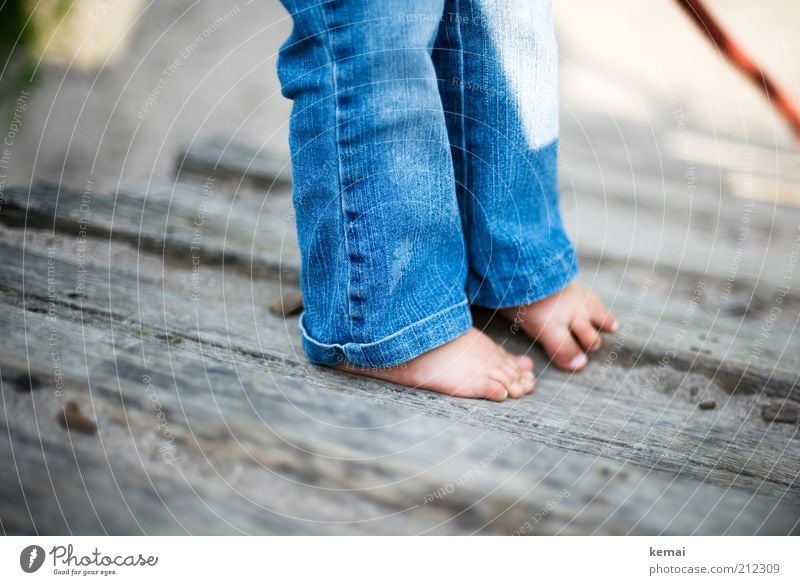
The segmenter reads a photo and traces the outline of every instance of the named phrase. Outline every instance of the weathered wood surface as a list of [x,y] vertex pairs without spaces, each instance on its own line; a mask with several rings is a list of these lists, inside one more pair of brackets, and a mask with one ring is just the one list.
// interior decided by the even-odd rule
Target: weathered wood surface
[[[800,338],[794,334],[800,317],[800,301],[795,286],[800,239],[775,238],[788,244],[780,281],[717,263],[707,264],[705,271],[677,270],[673,262],[635,261],[629,257],[632,249],[645,256],[652,247],[626,239],[625,250],[591,253],[582,257],[585,282],[602,295],[611,308],[623,317],[626,354],[636,363],[640,358],[654,363],[666,357],[679,367],[708,375],[731,391],[766,394],[799,400]],[[120,192],[106,199],[100,198],[87,217],[93,234],[133,244],[141,251],[152,251],[175,263],[208,265],[224,263],[252,276],[279,276],[288,281],[296,280],[299,263],[289,194],[273,189],[260,201],[249,192],[231,196],[216,182],[210,187],[163,184],[144,191]],[[28,189],[8,189],[6,221],[13,225],[43,226],[56,224],[68,234],[80,230],[82,193],[45,186],[36,188],[36,202],[31,204]],[[590,212],[574,230],[579,249],[597,249],[608,244],[609,234],[625,233],[638,220],[636,207],[599,211],[586,204]],[[671,214],[649,225],[646,234],[681,233],[682,219],[667,224]],[[584,230],[581,226],[603,217],[616,218],[618,224],[601,233],[594,227]],[[794,214],[784,210],[773,223],[777,226],[800,226],[800,211]],[[737,258],[771,257],[762,250],[742,249]],[[732,245],[703,241],[691,250],[704,246],[729,250]],[[751,225],[767,212],[760,208],[749,211]],[[222,253],[214,247],[220,242]]]
[[209,177],[242,183],[269,189],[290,186],[292,181],[291,166],[288,160],[273,156],[266,152],[222,140],[207,142],[193,142],[183,147],[178,153],[175,163],[175,175],[177,179],[190,179],[189,175],[194,175],[205,181]]
[[[795,530],[798,503],[682,480],[664,473],[550,447],[503,431],[479,429],[472,424],[481,415],[466,409],[455,419],[406,408],[386,394],[414,394],[420,402],[440,402],[438,395],[385,388],[370,395],[346,390],[360,381],[351,379],[342,390],[281,373],[274,368],[256,369],[243,360],[235,365],[209,356],[202,344],[155,339],[109,326],[105,319],[66,305],[52,306],[33,299],[22,305],[22,296],[2,293],[4,331],[26,331],[24,342],[11,344],[3,354],[4,438],[4,460],[19,482],[2,482],[3,524],[7,532],[173,532],[466,533],[706,533],[788,533]],[[68,433],[56,426],[55,414],[62,399],[55,395],[51,380],[54,346],[65,377],[64,395],[82,404],[85,412],[97,420],[100,431],[95,437]],[[80,343],[49,344],[54,332],[80,331]]]
[[[0,288],[3,381],[2,458],[13,481],[2,486],[0,520],[6,532],[380,533],[797,533],[800,516],[800,443],[796,423],[765,422],[762,409],[798,409],[798,300],[792,267],[798,212],[761,205],[733,209],[706,172],[691,193],[679,189],[686,162],[664,158],[668,188],[644,170],[625,175],[652,156],[645,148],[638,157],[616,148],[603,149],[595,169],[614,181],[598,188],[589,148],[566,157],[565,209],[582,254],[583,280],[602,295],[620,317],[623,326],[581,375],[554,371],[536,352],[539,383],[535,398],[497,404],[451,399],[311,366],[302,357],[295,318],[284,319],[268,310],[286,292],[296,290],[298,260],[290,198],[284,179],[271,181],[278,167],[246,149],[199,146],[179,155],[179,183],[160,183],[110,194],[88,194],[47,186],[5,190]],[[87,437],[59,428],[55,415],[66,400],[76,400],[99,425],[99,434]],[[523,338],[482,312],[476,321],[516,351],[534,351]],[[154,401],[166,417],[179,463],[164,460],[165,437],[158,431]],[[54,393],[54,346],[65,378],[64,396]],[[585,223],[601,217],[605,236]],[[740,228],[746,215],[749,236],[740,244]],[[664,232],[660,247],[648,246]]]
[[[761,407],[776,401],[758,392],[730,391],[702,374],[689,374],[669,364],[667,368],[645,357],[638,357],[634,369],[628,359],[610,358],[614,347],[599,354],[585,373],[571,376],[540,365],[538,401],[518,401],[509,412],[491,405],[469,405],[469,409],[482,413],[473,424],[568,448],[622,460],[645,460],[652,468],[673,471],[726,486],[734,485],[795,499],[800,461],[795,425],[770,425],[761,418]],[[352,383],[363,393],[380,391],[383,384],[304,366],[296,324],[276,316],[267,307],[282,294],[280,282],[250,280],[233,271],[229,275],[213,267],[203,267],[201,286],[194,286],[191,271],[173,269],[169,277],[170,289],[164,287],[166,281],[116,272],[110,279],[108,269],[89,270],[84,277],[84,292],[79,298],[71,298],[78,267],[67,257],[48,266],[48,257],[29,245],[24,258],[12,248],[0,245],[5,261],[0,274],[18,293],[42,301],[57,301],[112,320],[117,330],[146,331],[174,340],[189,340],[205,345],[204,355],[253,363],[257,369],[265,360],[270,371],[293,375],[312,384],[323,383],[345,388]],[[463,401],[420,399],[420,394],[402,393],[393,399],[407,406],[453,418],[465,416]],[[501,327],[492,326],[493,335],[522,352],[531,350],[520,336],[513,339]],[[713,399],[719,406],[711,412],[697,409],[698,403]],[[693,465],[687,468],[685,456],[694,457]],[[57,293],[48,290],[55,282]],[[735,436],[735,444],[725,440]]]
[[[550,370],[540,373],[538,400],[492,405],[391,388],[387,385],[305,365],[298,355],[295,327],[266,310],[270,300],[280,293],[280,283],[268,280],[252,282],[235,271],[226,274],[213,267],[205,267],[199,301],[192,302],[191,271],[175,269],[169,275],[172,290],[164,289],[164,274],[143,265],[140,275],[126,273],[113,244],[97,240],[93,265],[86,269],[82,294],[75,295],[77,268],[71,253],[59,253],[49,266],[39,246],[48,242],[27,238],[23,268],[21,249],[4,245],[3,282],[20,284],[9,287],[7,305],[25,305],[25,324],[3,323],[4,331],[25,331],[29,344],[13,344],[19,361],[41,365],[34,375],[42,381],[52,377],[47,341],[53,326],[47,319],[50,303],[55,303],[58,316],[70,315],[54,326],[60,337],[60,363],[82,382],[75,386],[97,388],[98,380],[108,379],[114,392],[140,392],[138,401],[130,399],[134,413],[123,415],[127,421],[142,410],[143,383],[119,372],[132,371],[155,378],[160,371],[159,402],[167,404],[175,390],[185,384],[183,372],[194,372],[195,378],[220,369],[204,387],[186,392],[211,399],[227,387],[239,385],[243,369],[268,380],[281,379],[276,389],[290,407],[317,421],[332,417],[310,413],[305,402],[298,408],[297,383],[315,396],[323,392],[333,400],[330,409],[344,408],[344,395],[371,411],[378,403],[400,410],[399,421],[429,416],[473,428],[473,439],[483,446],[498,445],[477,438],[491,432],[538,451],[556,446],[600,456],[596,461],[615,470],[626,459],[718,483],[723,490],[731,485],[770,496],[755,498],[769,503],[736,526],[751,524],[779,500],[785,502],[784,518],[791,518],[798,499],[793,481],[798,471],[793,426],[770,426],[759,419],[755,400],[729,395],[696,376],[674,395],[653,389],[642,394],[639,380],[625,385],[628,370],[613,363],[600,365],[612,373],[600,384],[590,369],[584,382]],[[670,521],[668,507],[636,530],[659,533],[659,522],[669,531],[684,532],[699,512],[688,508],[685,520]],[[541,473],[555,483],[545,503],[574,482],[576,468],[558,464]],[[621,503],[636,495],[655,498],[674,478],[642,470],[646,477],[659,479],[619,496]],[[395,452],[377,437],[361,438],[357,429],[331,443],[334,448],[345,440],[362,441]],[[152,344],[146,370],[143,365],[126,366],[143,343]],[[698,411],[695,403],[710,396],[719,400],[720,410],[710,413]],[[732,517],[713,513],[701,531],[713,532]],[[410,441],[430,447],[429,440],[403,423],[400,427]],[[310,441],[308,423],[285,420]],[[169,411],[192,412],[183,392],[178,395],[179,405]],[[286,531],[265,523],[258,528],[246,523],[244,531]],[[386,529],[400,532],[427,530],[413,523]],[[659,374],[668,383],[683,383],[676,371]],[[102,258],[115,257],[115,272],[111,278]],[[442,478],[441,486],[453,485],[464,471]],[[325,448],[331,437],[321,436],[311,451]],[[573,518],[566,512],[577,533],[590,529]],[[190,524],[192,532],[213,530],[210,525]],[[724,493],[747,499],[751,494],[735,489]],[[763,531],[781,532],[772,521],[766,521]],[[186,365],[192,356],[200,355],[205,364]],[[201,426],[208,417],[203,409],[194,416]],[[242,408],[251,408],[249,399],[237,394]],[[517,530],[507,524],[496,524],[494,530]],[[424,497],[438,488],[417,488]],[[170,348],[167,363],[160,362],[165,347]],[[98,403],[96,390],[84,404]],[[609,526],[589,530],[625,532]],[[81,344],[70,343],[67,338],[79,335]],[[336,506],[360,510],[356,503]],[[258,436],[259,423],[248,435]],[[120,410],[112,403],[105,412]],[[726,439],[737,435],[736,446]],[[277,424],[270,418],[266,431]],[[684,457],[694,451],[692,463]],[[436,447],[438,457],[447,452]],[[701,486],[688,484],[693,492]],[[469,527],[456,525],[455,532]],[[170,530],[162,525],[153,531]],[[231,425],[229,412],[223,418]],[[712,490],[711,499],[721,492]]]
[[[161,256],[166,260],[182,262],[189,265],[198,257],[203,264],[222,263],[235,266],[256,276],[277,274],[282,270],[289,276],[298,274],[299,256],[288,194],[285,190],[272,192],[259,205],[249,201],[233,201],[212,182],[195,187],[179,183],[156,183],[143,191],[96,195],[48,184],[27,188],[8,189],[1,220],[7,224],[31,228],[56,230],[77,236],[83,228],[88,235],[132,244],[140,251]],[[265,213],[264,208],[268,205],[274,208],[273,199],[281,200],[280,213]]]

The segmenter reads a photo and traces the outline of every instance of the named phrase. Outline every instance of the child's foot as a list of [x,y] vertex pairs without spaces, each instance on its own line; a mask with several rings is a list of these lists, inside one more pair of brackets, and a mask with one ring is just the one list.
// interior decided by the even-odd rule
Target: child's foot
[[348,365],[336,366],[346,371],[386,380],[407,386],[430,390],[454,396],[502,401],[508,397],[517,398],[533,391],[535,384],[532,368],[534,363],[530,357],[512,355],[476,328],[471,328],[468,332],[447,343],[398,366],[387,368],[361,368]]
[[557,367],[571,371],[581,370],[588,362],[586,352],[598,350],[602,343],[600,332],[614,332],[617,328],[617,322],[613,315],[606,309],[599,297],[578,284],[570,284],[559,292],[533,303],[500,310],[500,314],[510,320],[541,345]]

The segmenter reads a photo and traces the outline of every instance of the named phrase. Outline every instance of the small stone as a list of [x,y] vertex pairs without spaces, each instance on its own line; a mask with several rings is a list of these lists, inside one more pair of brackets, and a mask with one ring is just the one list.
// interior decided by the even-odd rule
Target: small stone
[[786,402],[772,402],[763,406],[761,415],[764,420],[768,422],[776,422],[793,424],[797,422],[800,414],[800,410],[797,405]]
[[302,294],[298,291],[293,291],[286,294],[281,298],[274,302],[270,307],[270,311],[279,316],[291,316],[299,314],[303,308],[303,301]]
[[710,410],[715,409],[717,405],[715,401],[713,400],[708,400],[701,402],[698,404],[698,408],[702,410]]
[[62,427],[67,430],[80,432],[86,434],[95,434],[98,429],[97,424],[91,419],[81,412],[79,405],[75,401],[70,401],[60,410],[57,416],[57,420]]

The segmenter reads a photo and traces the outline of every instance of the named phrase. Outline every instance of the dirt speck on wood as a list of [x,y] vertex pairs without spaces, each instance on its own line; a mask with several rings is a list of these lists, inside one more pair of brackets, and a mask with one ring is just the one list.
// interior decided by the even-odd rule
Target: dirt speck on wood
[[57,416],[57,420],[62,427],[67,430],[80,432],[86,434],[95,434],[98,429],[97,424],[90,418],[85,415],[81,410],[79,405],[73,401],[69,401],[59,412]]
[[280,316],[291,316],[299,314],[303,308],[303,301],[302,294],[298,291],[293,291],[283,295],[280,299],[276,300],[270,307],[271,312]]

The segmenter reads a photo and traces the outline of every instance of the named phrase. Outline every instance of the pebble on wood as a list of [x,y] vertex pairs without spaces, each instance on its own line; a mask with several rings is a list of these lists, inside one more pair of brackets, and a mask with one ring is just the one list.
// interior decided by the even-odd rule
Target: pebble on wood
[[97,424],[91,419],[81,412],[79,405],[73,401],[69,401],[59,412],[57,418],[60,425],[67,430],[80,432],[86,434],[95,434],[98,429]]
[[274,314],[284,316],[291,316],[299,314],[303,308],[303,301],[302,294],[298,291],[293,291],[285,294],[271,305],[270,309]]

